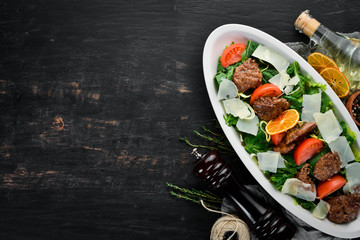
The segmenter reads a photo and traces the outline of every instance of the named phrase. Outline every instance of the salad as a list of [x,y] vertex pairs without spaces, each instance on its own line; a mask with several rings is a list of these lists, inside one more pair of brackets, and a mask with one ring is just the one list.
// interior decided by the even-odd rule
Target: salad
[[224,120],[228,126],[232,126],[239,132],[242,145],[275,188],[285,194],[293,196],[296,203],[312,212],[313,216],[320,219],[326,218],[335,223],[345,223],[353,220],[357,217],[360,204],[360,154],[354,146],[356,135],[344,121],[338,121],[329,97],[324,91],[327,85],[315,82],[307,76],[303,75],[297,62],[290,62],[276,52],[265,46],[261,45],[249,40],[246,45],[239,43],[232,43],[225,48],[218,61],[217,72],[214,78],[218,86],[218,98],[222,103],[225,111]]

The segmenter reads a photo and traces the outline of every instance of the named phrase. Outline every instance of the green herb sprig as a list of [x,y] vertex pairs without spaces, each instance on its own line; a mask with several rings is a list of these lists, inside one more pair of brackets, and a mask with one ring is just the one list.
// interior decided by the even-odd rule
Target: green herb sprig
[[219,196],[207,190],[203,191],[192,188],[193,189],[182,188],[167,182],[166,181],[166,186],[172,189],[169,193],[174,196],[178,198],[184,199],[201,205],[200,199],[201,200],[203,200],[204,204],[208,207],[212,209],[220,210],[221,208],[222,198]]

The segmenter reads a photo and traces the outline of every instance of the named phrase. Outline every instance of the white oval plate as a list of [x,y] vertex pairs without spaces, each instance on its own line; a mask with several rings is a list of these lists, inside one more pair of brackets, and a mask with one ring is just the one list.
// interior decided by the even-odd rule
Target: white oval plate
[[[274,188],[243,147],[240,142],[239,135],[234,128],[226,125],[223,116],[225,112],[222,105],[217,97],[217,87],[214,79],[217,69],[218,58],[221,54],[225,46],[233,42],[246,44],[248,40],[252,40],[257,43],[264,45],[274,50],[291,62],[298,61],[303,74],[310,76],[315,81],[327,84],[317,72],[300,56],[290,48],[272,36],[257,29],[248,26],[237,24],[230,24],[221,26],[213,31],[209,36],[205,44],[203,54],[203,69],[206,85],[210,100],[218,120],[226,136],[239,157],[250,172],[263,188],[279,203],[286,209],[299,218],[313,227],[323,232],[337,237],[348,238],[360,237],[360,218],[346,224],[334,224],[326,219],[320,220],[312,216],[310,212],[298,205],[295,205],[292,197],[283,194]],[[335,114],[339,120],[345,120],[352,130],[356,132],[357,136],[357,148],[360,148],[359,131],[344,105],[333,91],[329,85],[326,91],[334,105]]]

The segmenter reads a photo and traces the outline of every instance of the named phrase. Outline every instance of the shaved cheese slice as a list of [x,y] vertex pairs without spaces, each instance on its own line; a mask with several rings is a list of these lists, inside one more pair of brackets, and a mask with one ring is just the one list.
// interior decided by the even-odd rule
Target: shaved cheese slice
[[345,167],[347,182],[343,189],[345,193],[354,193],[356,187],[360,187],[360,164],[359,162],[355,162],[350,164],[349,164]]
[[310,201],[314,201],[316,197],[316,188],[312,188],[311,184],[307,184],[303,182],[296,178],[290,178],[285,181],[281,191],[284,194],[288,194],[305,200]]
[[347,164],[355,159],[354,155],[348,142],[345,136],[340,136],[335,140],[331,142],[328,144],[332,152],[337,152],[339,155],[342,163],[341,167],[345,167]]
[[277,172],[277,168],[279,156],[276,154],[271,153],[267,152],[262,152],[264,153],[257,153],[259,168],[264,171],[269,171],[275,173]]
[[260,59],[265,61],[271,64],[280,72],[285,72],[290,64],[285,58],[273,50],[266,47],[262,45],[259,45],[253,53],[252,56],[253,56]]
[[324,140],[328,143],[332,142],[333,141],[338,138],[342,131],[342,129],[332,110],[330,110],[324,113],[314,113],[313,116],[322,136]]
[[316,93],[318,94],[308,95],[303,95],[303,99],[302,106],[303,106],[302,111],[302,118],[301,116],[302,121],[309,122],[314,122],[315,120],[313,116],[314,113],[320,113],[321,103],[321,93]]
[[279,154],[279,158],[277,168],[286,168],[285,163],[285,161],[283,157]]
[[296,75],[288,81],[288,85],[285,87],[284,92],[287,95],[289,95],[294,88],[298,83],[300,80],[298,76]]
[[237,87],[234,82],[226,79],[223,79],[219,86],[218,96],[219,100],[229,99],[234,98],[236,98],[238,94],[238,90]]
[[278,168],[285,168],[285,165],[284,160],[281,156],[279,152],[270,151],[266,151],[268,152],[257,153],[259,168],[264,171],[269,171],[275,173],[276,173]]
[[232,99],[224,100],[223,102],[225,110],[227,114],[231,114],[236,117],[243,118],[248,117],[252,114],[251,113],[246,105],[243,101],[238,98],[234,98]]
[[276,75],[269,80],[269,82],[277,86],[283,91],[283,90],[288,84],[290,76],[285,72],[280,72],[280,73]]
[[324,219],[327,215],[330,209],[330,204],[322,200],[321,199],[315,208],[312,213],[312,217],[313,216],[319,219]]
[[259,128],[258,129],[259,120],[257,116],[256,115],[251,119],[241,119],[239,118],[236,125],[237,129],[241,132],[245,132],[253,135],[256,136]]
[[280,83],[282,87],[281,89],[282,89],[288,85],[290,77],[286,72],[280,72]]
[[244,118],[245,119],[249,119],[249,120],[254,118],[256,116],[255,113],[254,109],[249,105],[251,104],[249,104],[245,102],[244,102],[250,112],[250,115],[249,116]]
[[298,76],[299,75],[295,75],[294,77],[290,79],[288,85],[296,86],[300,80]]
[[285,87],[284,92],[286,95],[290,95],[289,94],[294,88],[294,86],[293,85],[289,85]]
[[277,86],[282,90],[281,85],[280,79],[281,77],[280,73],[278,74],[277,74],[270,79],[269,78],[269,82]]

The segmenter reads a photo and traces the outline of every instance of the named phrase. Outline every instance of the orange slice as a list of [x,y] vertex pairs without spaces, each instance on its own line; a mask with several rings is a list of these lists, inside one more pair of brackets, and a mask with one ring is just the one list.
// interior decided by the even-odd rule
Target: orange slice
[[294,109],[290,109],[283,112],[275,119],[270,120],[267,125],[265,130],[269,135],[273,135],[284,132],[292,128],[298,123],[299,119],[299,113]]
[[321,72],[324,69],[330,67],[334,68],[338,68],[337,64],[330,58],[323,54],[318,52],[314,52],[308,56],[308,62],[317,72]]
[[324,68],[320,73],[320,74],[324,79],[331,87],[338,96],[340,98],[346,97],[349,94],[350,88],[349,82],[342,72],[335,68]]

